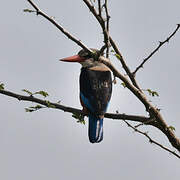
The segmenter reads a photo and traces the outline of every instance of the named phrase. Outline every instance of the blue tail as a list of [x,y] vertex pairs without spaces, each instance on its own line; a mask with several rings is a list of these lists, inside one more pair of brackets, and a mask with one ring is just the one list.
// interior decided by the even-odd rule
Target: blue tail
[[95,116],[96,115],[90,114],[89,115],[89,133],[88,131],[89,135],[89,141],[92,143],[98,143],[103,140],[103,119],[100,118]]

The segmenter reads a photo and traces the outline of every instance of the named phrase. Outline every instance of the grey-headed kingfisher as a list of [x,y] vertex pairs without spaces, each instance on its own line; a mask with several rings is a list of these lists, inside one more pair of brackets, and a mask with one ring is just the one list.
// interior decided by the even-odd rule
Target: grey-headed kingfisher
[[[109,102],[111,98],[112,90],[112,82],[111,73],[108,67],[102,63],[98,61],[96,61],[84,50],[80,50],[77,55],[71,56],[66,58],[60,59],[61,61],[70,62],[78,62],[82,65],[79,82],[80,82],[80,101],[83,108],[83,111],[88,114],[89,120],[89,130],[88,128],[89,141],[92,143],[98,143],[103,140],[103,124],[104,114],[106,113]],[[90,49],[94,51],[98,51],[99,50],[94,49]]]

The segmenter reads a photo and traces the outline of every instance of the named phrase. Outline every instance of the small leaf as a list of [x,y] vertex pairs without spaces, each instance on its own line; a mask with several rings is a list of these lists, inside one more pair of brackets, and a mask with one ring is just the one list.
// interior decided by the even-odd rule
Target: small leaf
[[29,108],[25,108],[25,111],[28,112],[33,112],[34,110]]
[[80,123],[85,125],[85,123],[84,116],[81,114],[77,113],[73,113],[72,116],[73,118],[77,119],[77,123]]
[[39,94],[43,96],[44,97],[50,96],[49,95],[47,92],[43,91],[39,91],[34,93],[35,94]]
[[175,131],[175,127],[171,126],[168,127],[168,128],[173,131]]
[[39,105],[37,105],[33,108],[38,109],[43,108],[43,106]]
[[33,93],[26,89],[21,90],[24,92],[25,92],[31,96],[33,95]]
[[154,97],[155,96],[159,96],[159,94],[155,91],[150,90],[152,89],[147,89],[147,90],[149,94],[149,95]]
[[159,96],[159,94],[155,91],[153,91],[152,94],[152,96]]
[[4,84],[2,83],[0,83],[0,90],[4,90]]
[[123,82],[120,84],[125,88],[126,88],[126,84]]
[[84,125],[86,124],[85,121],[86,120],[78,120],[77,123],[80,123]]
[[34,106],[26,108],[25,109],[26,112],[33,112],[45,107],[38,105],[35,106]]
[[120,60],[121,58],[121,56],[120,55],[116,53],[116,55],[115,53],[116,58]]
[[34,10],[26,9],[25,9],[22,11],[30,13],[35,12]]

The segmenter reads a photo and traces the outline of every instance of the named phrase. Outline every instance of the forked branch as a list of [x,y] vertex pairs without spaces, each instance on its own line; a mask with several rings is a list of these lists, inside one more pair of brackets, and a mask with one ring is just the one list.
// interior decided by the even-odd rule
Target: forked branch
[[[94,6],[92,5],[91,4],[88,0],[83,0],[84,2],[92,13],[96,19],[99,23],[102,29],[104,35],[104,39],[106,39],[103,41],[107,42],[109,38],[109,40],[111,45],[115,52],[118,56],[123,68],[127,74],[134,86],[140,90],[141,92],[141,89],[138,84],[135,78],[133,72],[132,74],[124,59],[121,52],[120,51],[115,42],[110,35],[111,34],[108,34],[106,29],[105,22],[105,21],[102,16],[99,15],[96,10]],[[108,14],[107,14],[108,16],[110,15]]]

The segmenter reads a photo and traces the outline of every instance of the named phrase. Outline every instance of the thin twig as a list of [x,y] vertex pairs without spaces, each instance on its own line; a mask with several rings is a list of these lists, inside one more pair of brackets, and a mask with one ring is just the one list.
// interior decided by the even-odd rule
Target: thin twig
[[164,146],[151,138],[146,132],[143,132],[139,130],[135,127],[133,126],[125,120],[123,121],[129,126],[127,127],[131,127],[135,132],[139,132],[138,133],[143,135],[148,138],[149,142],[152,143],[156,144],[158,146],[166,151],[170,152],[171,153],[177,157],[180,158],[180,155],[179,155],[173,151]]
[[85,45],[79,40],[73,36],[68,32],[59,24],[52,18],[47,15],[39,9],[35,3],[30,0],[27,0],[33,7],[36,11],[37,13],[37,15],[41,15],[42,16],[54,25],[64,34],[70,39],[84,49],[89,53],[92,54],[93,52]]
[[157,52],[161,47],[162,46],[166,43],[168,43],[170,39],[174,36],[179,29],[180,27],[180,23],[179,25],[178,23],[176,28],[170,36],[165,40],[161,42],[160,40],[159,43],[159,44],[155,50],[154,48],[154,52],[153,50],[149,55],[149,56],[146,57],[141,64],[137,67],[133,73],[135,75],[140,68],[143,68],[143,65]]
[[105,54],[103,53],[106,48],[107,48],[106,45],[103,45],[100,50],[100,54],[99,52],[100,56],[101,54]]
[[106,18],[106,29],[108,38],[107,36],[106,41],[107,42],[105,42],[107,47],[106,52],[106,58],[109,58],[109,48],[110,44],[109,37],[109,22],[110,18],[107,5],[107,0],[105,0],[105,2],[103,6],[105,8]]
[[133,127],[137,128],[144,125],[147,125],[155,121],[157,119],[153,118],[151,119],[150,119],[147,121],[139,124]]
[[100,18],[101,16],[101,12],[102,8],[101,4],[101,0],[98,0],[98,8]]

